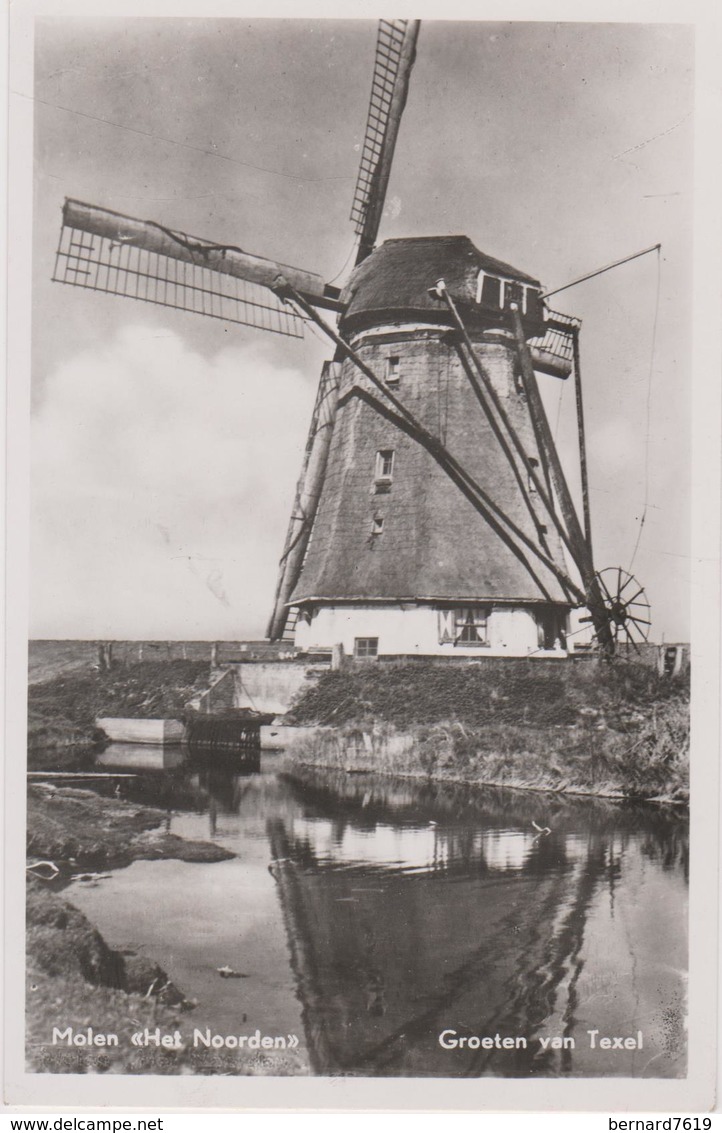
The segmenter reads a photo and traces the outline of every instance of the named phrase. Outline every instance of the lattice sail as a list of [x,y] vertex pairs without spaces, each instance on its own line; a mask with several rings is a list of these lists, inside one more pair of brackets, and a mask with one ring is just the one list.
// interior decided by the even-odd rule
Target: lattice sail
[[358,236],[363,232],[368,207],[374,185],[374,177],[382,150],[389,121],[392,99],[399,69],[406,32],[410,20],[380,20],[379,25],[374,69],[365,137],[351,212],[351,218]]
[[304,320],[269,289],[281,274],[312,299],[325,293],[322,277],[244,253],[240,248],[221,246],[144,221],[73,201],[66,201],[53,279],[74,286],[140,300],[293,337],[302,337]]

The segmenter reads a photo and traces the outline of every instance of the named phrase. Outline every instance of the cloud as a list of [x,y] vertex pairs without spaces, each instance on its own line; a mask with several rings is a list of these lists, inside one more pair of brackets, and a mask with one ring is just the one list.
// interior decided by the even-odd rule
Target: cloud
[[275,566],[280,556],[313,400],[313,385],[299,371],[274,364],[266,342],[222,349],[210,361],[194,352],[178,334],[148,327],[127,326],[107,345],[80,353],[50,375],[33,427],[33,524],[32,631],[34,636],[237,637],[262,636],[275,585]]

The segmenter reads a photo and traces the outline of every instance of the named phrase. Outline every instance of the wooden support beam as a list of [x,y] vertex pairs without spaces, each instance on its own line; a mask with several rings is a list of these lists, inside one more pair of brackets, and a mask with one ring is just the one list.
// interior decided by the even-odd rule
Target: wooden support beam
[[[526,506],[529,515],[537,531],[540,545],[545,554],[551,556],[549,545],[545,538],[540,520],[534,508],[528,486],[528,480],[525,484],[523,472],[519,467],[499,425],[494,416],[475,377],[469,361],[463,351],[459,349],[458,353],[463,368],[475,393],[488,422],[502,449],[516,480],[522,498]],[[567,598],[571,598],[571,594],[567,586],[561,582]]]
[[514,534],[523,536],[521,540],[554,574],[561,574],[558,569],[508,518],[505,514],[475,482],[466,476],[459,466],[454,467],[456,462],[446,462],[434,438],[423,430],[419,432],[404,418],[392,411],[370,392],[355,385],[341,400],[341,405],[353,397],[362,400],[383,417],[428,451],[494,532],[522,564],[546,600],[552,603],[553,599],[527,558],[510,533],[502,524],[507,524]]
[[585,537],[590,557],[593,557],[588,477],[583,402],[579,340],[579,328],[575,327],[572,333],[574,377],[580,468]]
[[[513,424],[480,361],[455,303],[442,280],[435,285],[448,306],[477,374],[506,429],[527,474],[563,542],[574,559],[574,553],[567,532],[558,515],[551,493],[547,491],[534,467],[531,463],[518,434]],[[504,450],[516,471],[516,463],[506,447]],[[478,386],[472,382],[472,385],[479,398]]]
[[524,386],[527,397],[539,447],[545,449],[553,485],[570,539],[576,565],[580,572],[586,592],[586,603],[592,616],[598,639],[604,650],[610,653],[614,653],[614,641],[609,622],[607,607],[598,581],[589,549],[581,527],[556,447],[539,391],[528,345],[525,338],[518,305],[513,304],[511,310],[512,320],[518,348]]
[[338,376],[339,362],[326,362],[324,367],[313,412],[302,470],[298,483],[284,551],[279,566],[279,576],[273,611],[266,634],[271,641],[280,640],[283,636],[288,618],[288,604],[302,569],[322,489],[335,420],[339,383]]

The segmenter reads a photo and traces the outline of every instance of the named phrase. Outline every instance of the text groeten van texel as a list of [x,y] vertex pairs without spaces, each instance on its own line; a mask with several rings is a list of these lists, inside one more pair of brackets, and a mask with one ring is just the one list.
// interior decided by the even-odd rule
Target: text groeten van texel
[[[480,1049],[527,1049],[531,1041],[538,1043],[541,1050],[554,1050],[575,1049],[578,1041],[571,1036],[543,1036],[530,1040],[523,1036],[502,1036],[498,1033],[492,1036],[458,1034],[454,1029],[446,1029],[439,1034],[438,1042],[441,1047],[447,1050]],[[597,1028],[586,1032],[589,1048],[593,1050],[643,1050],[643,1035],[641,1031],[632,1036],[603,1036]]]

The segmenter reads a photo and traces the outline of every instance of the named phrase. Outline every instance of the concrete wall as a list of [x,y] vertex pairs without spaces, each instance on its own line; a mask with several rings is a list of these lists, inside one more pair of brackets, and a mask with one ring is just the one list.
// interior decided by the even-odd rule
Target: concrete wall
[[336,606],[326,605],[317,608],[309,624],[302,618],[297,622],[295,644],[301,650],[310,651],[315,647],[342,643],[346,655],[354,655],[354,640],[358,637],[379,637],[379,655],[410,655],[460,657],[501,656],[567,656],[563,649],[549,651],[539,650],[537,622],[532,609],[499,607],[491,609],[487,623],[488,645],[466,646],[439,642],[438,610],[432,606],[409,604],[404,605]]
[[223,712],[236,706],[236,679],[235,674],[232,670],[228,669],[223,671],[213,671],[209,688],[200,696],[191,701],[191,706],[198,711],[210,714]]
[[264,713],[281,715],[288,711],[295,697],[330,666],[322,664],[311,665],[292,661],[246,663],[234,664],[230,671],[234,672],[235,688],[234,707],[248,707]]

